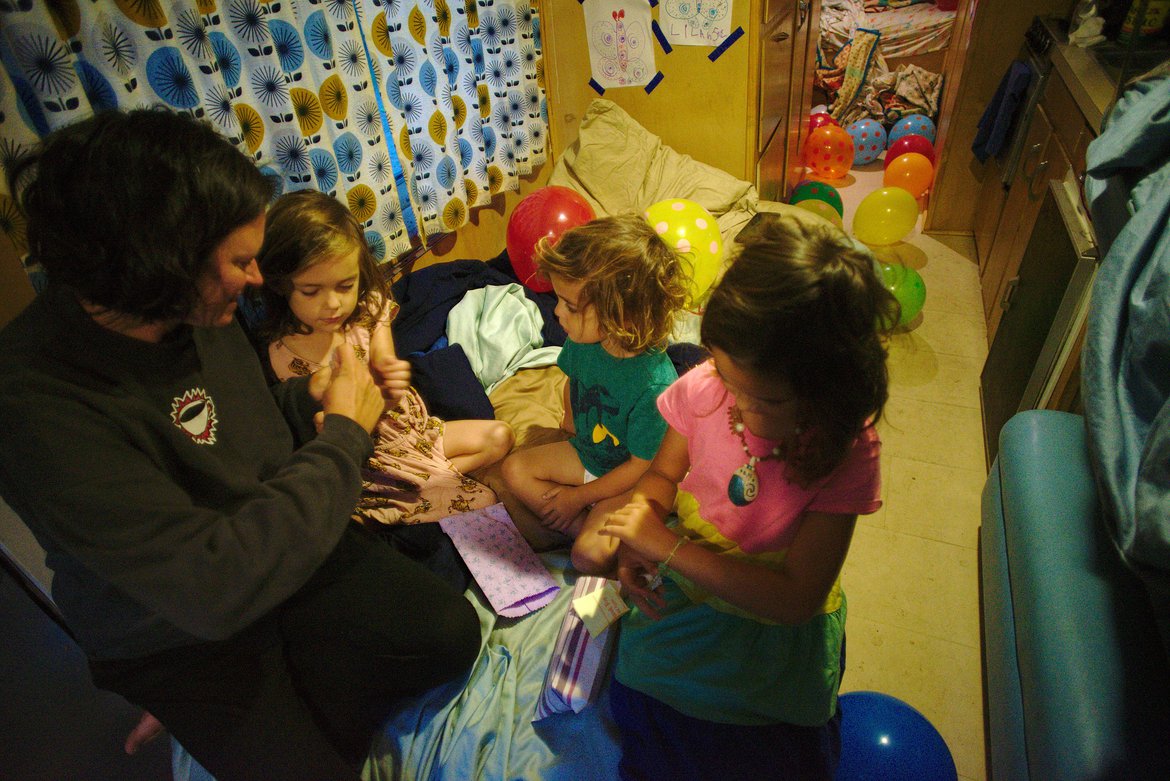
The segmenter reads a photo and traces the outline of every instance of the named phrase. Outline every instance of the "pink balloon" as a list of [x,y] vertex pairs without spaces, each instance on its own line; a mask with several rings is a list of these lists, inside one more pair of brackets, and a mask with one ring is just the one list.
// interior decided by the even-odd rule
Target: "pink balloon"
[[537,272],[534,257],[534,250],[539,240],[546,237],[554,244],[565,231],[593,220],[595,216],[593,209],[583,197],[572,189],[560,186],[549,185],[528,195],[518,203],[509,219],[506,232],[506,245],[510,262],[517,277],[525,286],[536,292],[547,292],[552,290],[551,282]]
[[908,134],[891,143],[887,149],[884,165],[887,169],[892,161],[903,154],[912,153],[920,154],[927,158],[931,165],[935,165],[935,149],[929,140],[923,136],[915,134]]
[[830,114],[823,112],[819,112],[810,115],[809,120],[809,133],[818,128],[828,125],[839,126],[839,124]]

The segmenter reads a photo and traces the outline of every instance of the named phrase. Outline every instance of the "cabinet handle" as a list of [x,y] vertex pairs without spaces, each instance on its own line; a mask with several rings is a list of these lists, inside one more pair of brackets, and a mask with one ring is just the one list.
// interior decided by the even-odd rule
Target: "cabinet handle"
[[771,37],[772,42],[776,43],[780,43],[787,40],[791,35],[787,32],[782,31],[775,34]]
[[811,3],[810,0],[799,0],[798,7],[799,12],[798,17],[798,21],[796,26],[796,30],[799,31],[808,19],[808,14]]
[[1018,276],[1011,278],[1007,283],[1006,287],[1000,301],[1000,308],[1004,311],[1010,309],[1011,304],[1011,300],[1014,294],[1014,291],[1018,288],[1020,280]]
[[[1040,199],[1044,193],[1044,185],[1048,181],[1041,176],[1049,167],[1050,161],[1046,160],[1038,164],[1034,173],[1033,177],[1029,179],[1027,192],[1029,201],[1035,201]],[[1036,192],[1035,186],[1038,181],[1040,185],[1040,191]]]
[[1034,157],[1038,158],[1043,149],[1044,144],[1038,143],[1029,148],[1020,166],[1020,170],[1024,177],[1030,179],[1035,173],[1034,169],[1030,174],[1027,170],[1027,164],[1029,159]]

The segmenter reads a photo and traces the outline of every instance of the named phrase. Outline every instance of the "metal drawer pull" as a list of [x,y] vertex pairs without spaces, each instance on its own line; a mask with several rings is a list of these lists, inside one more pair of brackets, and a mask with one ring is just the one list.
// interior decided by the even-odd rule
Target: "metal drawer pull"
[[1020,280],[1018,276],[1011,278],[1007,283],[1005,290],[1000,301],[1000,308],[1005,311],[1009,309],[1011,305],[1011,300],[1014,294],[1014,291],[1018,288]]
[[1036,173],[1035,169],[1030,173],[1026,171],[1028,159],[1034,156],[1039,156],[1043,149],[1043,143],[1038,143],[1029,148],[1022,161],[1020,167],[1021,172],[1025,178],[1030,178]]
[[[1030,201],[1035,201],[1040,199],[1044,193],[1044,184],[1048,181],[1040,175],[1050,166],[1050,161],[1044,160],[1038,164],[1033,176],[1028,183],[1028,197]],[[1036,192],[1035,186],[1038,181],[1041,186],[1040,192]]]

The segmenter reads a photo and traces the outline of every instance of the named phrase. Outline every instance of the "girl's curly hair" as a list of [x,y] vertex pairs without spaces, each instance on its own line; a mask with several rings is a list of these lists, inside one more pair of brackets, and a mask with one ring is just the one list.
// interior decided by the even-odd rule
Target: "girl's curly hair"
[[556,274],[576,282],[583,282],[581,303],[595,306],[601,332],[624,350],[637,353],[650,349],[664,349],[678,311],[682,309],[688,298],[685,273],[678,255],[641,215],[629,214],[599,218],[565,232],[554,246],[544,237],[538,242],[534,256],[539,271],[546,275]]

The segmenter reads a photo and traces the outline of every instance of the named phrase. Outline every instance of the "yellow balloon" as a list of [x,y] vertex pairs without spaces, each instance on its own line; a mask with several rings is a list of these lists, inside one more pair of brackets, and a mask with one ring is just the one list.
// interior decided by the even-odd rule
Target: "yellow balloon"
[[843,222],[841,216],[834,207],[825,201],[814,199],[807,199],[799,202],[793,205],[802,209],[818,215],[829,221],[839,228],[843,228]]
[[687,199],[666,199],[649,206],[644,215],[651,225],[667,244],[678,252],[685,272],[690,280],[688,287],[692,304],[697,304],[714,282],[721,268],[723,247],[722,238],[717,221],[703,206]]
[[893,244],[901,240],[913,230],[918,216],[918,206],[914,197],[907,191],[899,187],[883,187],[868,194],[860,203],[855,211],[852,226],[855,237],[866,244],[877,246]]

